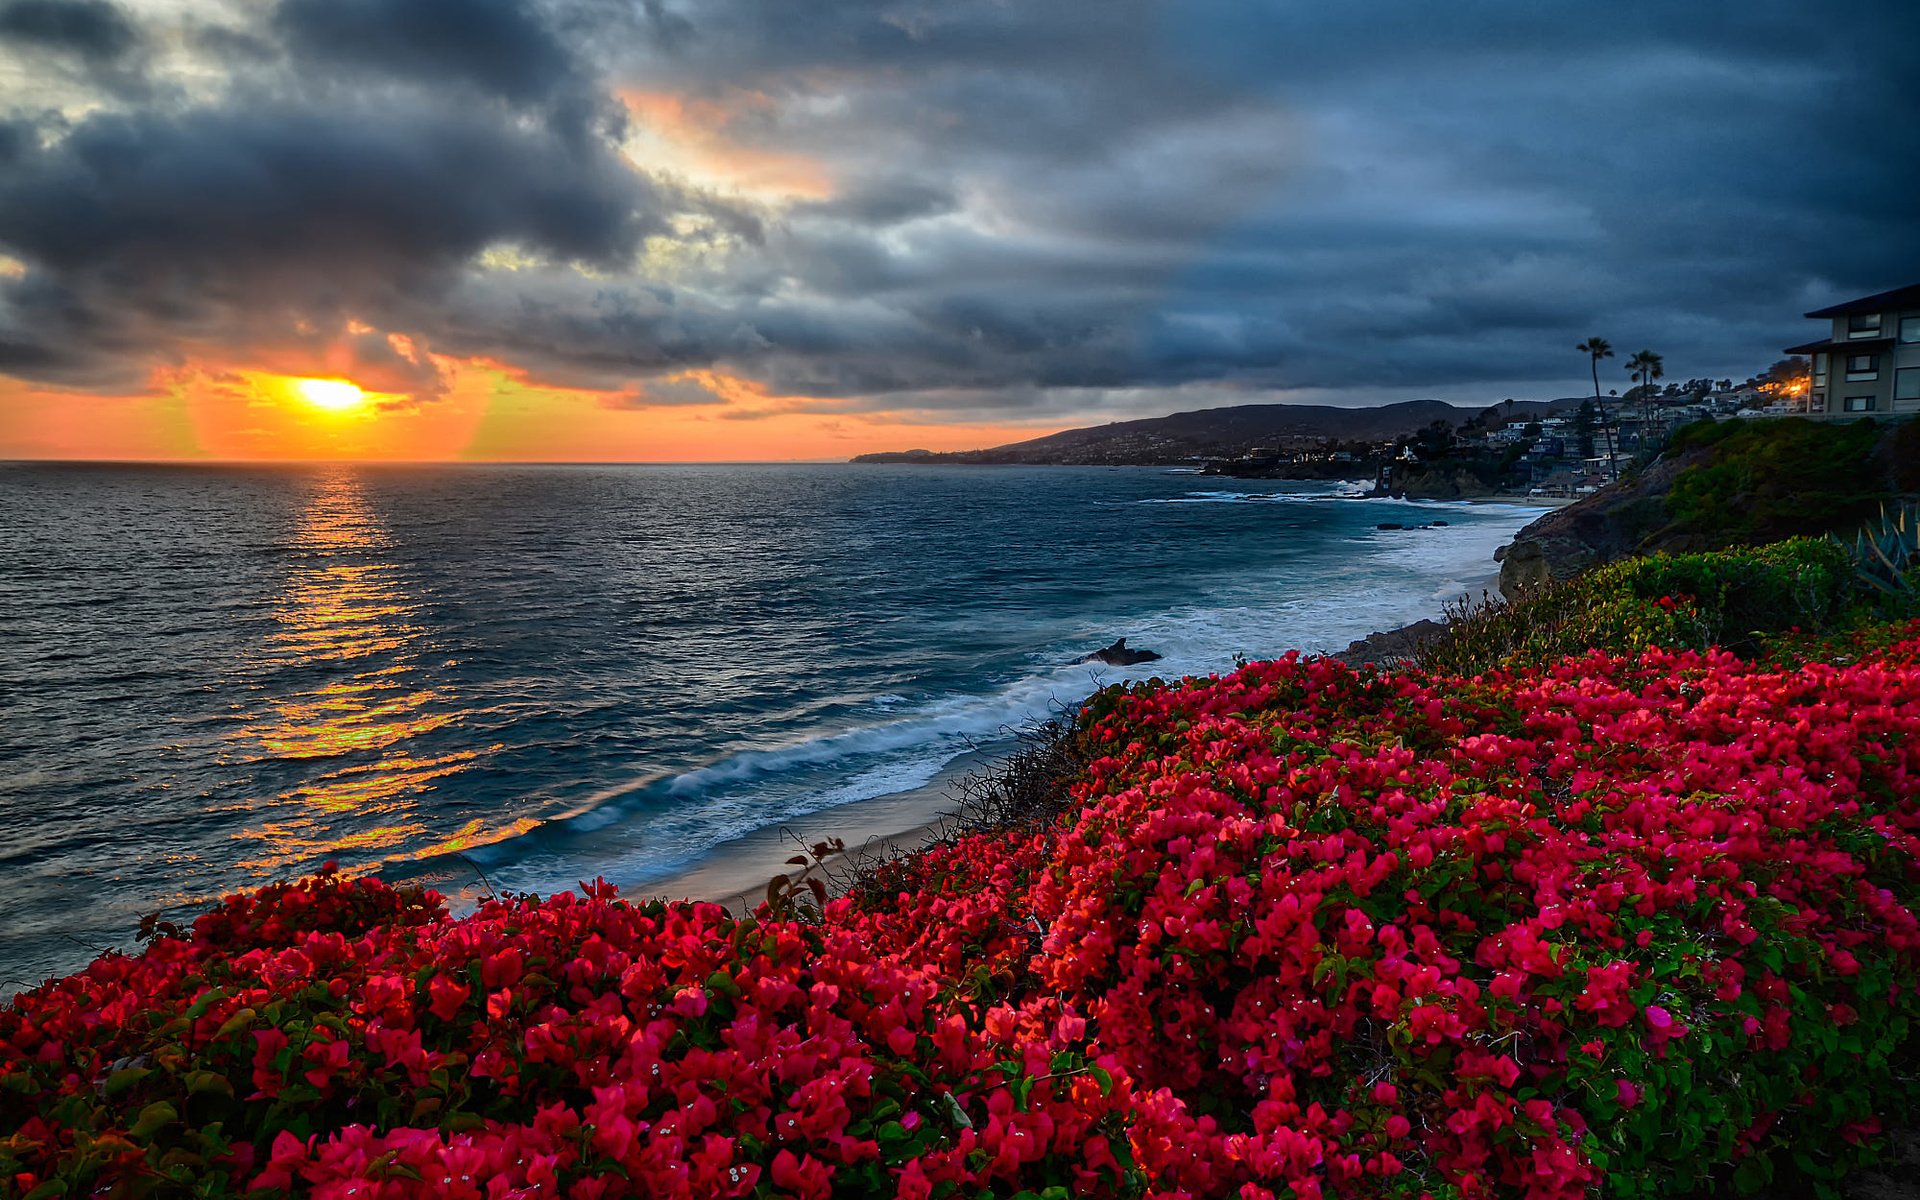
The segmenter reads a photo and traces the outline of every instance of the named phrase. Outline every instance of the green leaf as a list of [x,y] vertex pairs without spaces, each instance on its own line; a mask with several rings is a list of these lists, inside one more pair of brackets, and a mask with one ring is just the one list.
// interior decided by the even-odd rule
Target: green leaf
[[214,1092],[229,1096],[234,1095],[234,1087],[224,1074],[210,1070],[198,1070],[183,1076],[189,1095],[196,1095],[208,1092]]
[[250,1026],[258,1014],[253,1008],[242,1008],[229,1016],[215,1033],[215,1040],[223,1039]]
[[1755,1155],[1742,1160],[1734,1172],[1732,1180],[1734,1188],[1739,1194],[1746,1195],[1759,1191],[1772,1181],[1773,1171],[1771,1161],[1763,1156]]
[[172,1104],[165,1101],[159,1101],[145,1107],[129,1130],[130,1137],[141,1140],[149,1140],[164,1127],[178,1120],[178,1112]]
[[152,1073],[150,1068],[133,1067],[123,1069],[109,1075],[102,1086],[102,1094],[107,1097],[114,1097],[124,1092]]
[[210,990],[195,1001],[183,1015],[189,1023],[196,1021],[208,1011],[212,1006],[229,995],[224,989],[215,988]]

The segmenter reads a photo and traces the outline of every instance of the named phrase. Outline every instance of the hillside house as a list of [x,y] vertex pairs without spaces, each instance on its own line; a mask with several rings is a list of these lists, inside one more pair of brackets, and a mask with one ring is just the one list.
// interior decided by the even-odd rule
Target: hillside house
[[1786,348],[1786,352],[1812,358],[1806,410],[1808,416],[1842,418],[1920,412],[1920,283],[1807,312],[1806,317],[1831,321],[1830,335],[1817,341]]

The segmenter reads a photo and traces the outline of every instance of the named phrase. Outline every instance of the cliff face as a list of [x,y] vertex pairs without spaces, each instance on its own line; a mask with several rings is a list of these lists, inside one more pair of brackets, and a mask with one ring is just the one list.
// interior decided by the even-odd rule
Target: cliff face
[[1502,593],[1510,599],[1548,579],[1565,579],[1590,567],[1635,553],[1701,551],[1857,528],[1885,503],[1920,489],[1920,420],[1887,425],[1870,422],[1825,424],[1791,419],[1721,423],[1679,431],[1669,452],[1638,475],[1531,523],[1499,554]]
[[1490,481],[1471,469],[1447,465],[1419,466],[1395,464],[1388,492],[1393,496],[1410,499],[1454,500],[1490,496],[1499,493],[1498,480]]
[[1494,553],[1501,565],[1500,590],[1509,601],[1546,580],[1569,578],[1591,567],[1620,558],[1641,548],[1647,536],[1665,523],[1665,498],[1676,477],[1703,457],[1696,453],[1657,461],[1640,474],[1545,515],[1523,528],[1511,544]]

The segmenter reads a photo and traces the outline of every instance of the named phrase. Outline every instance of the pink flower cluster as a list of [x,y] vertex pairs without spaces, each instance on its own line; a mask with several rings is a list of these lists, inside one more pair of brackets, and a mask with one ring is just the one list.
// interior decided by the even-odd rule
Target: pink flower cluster
[[[339,1197],[523,1195],[717,1197],[777,1193],[813,1200],[844,1193],[919,1196],[1047,1178],[1085,1194],[1115,1191],[1126,1167],[1111,1151],[1129,1095],[1110,1074],[1083,1060],[1084,1024],[1061,1019],[1055,1002],[956,1007],[947,977],[846,927],[732,920],[717,905],[627,905],[603,884],[548,899],[493,902],[464,920],[397,923],[346,936],[320,916],[369,897],[418,912],[384,885],[319,876],[262,904],[243,897],[205,918],[192,939],[159,941],[139,958],[109,957],[24,997],[0,1021],[6,1078],[31,1094],[0,1101],[0,1161],[22,1191],[62,1178],[90,1185],[225,1175],[232,1188]],[[259,945],[237,929],[245,919],[258,920]]]
[[[1844,1030],[1871,1007],[1877,1028],[1902,1031],[1914,1011],[1920,932],[1913,913],[1920,826],[1920,679],[1909,642],[1875,662],[1766,671],[1722,654],[1650,653],[1633,662],[1593,655],[1544,672],[1455,680],[1352,672],[1325,659],[1257,664],[1216,683],[1140,690],[1113,703],[1090,734],[1099,750],[1081,812],[1030,893],[1050,932],[1036,964],[1041,988],[1062,993],[1127,1069],[1166,1141],[1138,1147],[1142,1168],[1194,1195],[1371,1194],[1419,1163],[1467,1195],[1578,1196],[1606,1169],[1615,1192],[1630,1192],[1633,1171],[1664,1188],[1730,1165],[1713,1151],[1729,1124],[1740,1155],[1789,1140],[1801,1151],[1828,1135],[1851,1141],[1895,1083],[1894,1054]],[[1632,1114],[1650,1092],[1662,1111]]]
[[1593,655],[1549,670],[1461,679],[1376,672],[1291,657],[1222,677],[1102,695],[1082,732],[1094,759],[1060,828],[1026,836],[971,836],[892,865],[817,922],[732,918],[714,905],[627,904],[602,884],[544,900],[511,898],[451,921],[436,898],[327,874],[230,900],[186,930],[23,995],[0,1018],[0,1194],[295,1192],[323,1196],[971,1197],[981,1195],[1202,1197],[1577,1196],[1604,1175],[1616,1195],[1654,1195],[1766,1171],[1782,1145],[1821,1170],[1848,1161],[1907,1103],[1920,970],[1920,637],[1845,662],[1761,668],[1718,654]]

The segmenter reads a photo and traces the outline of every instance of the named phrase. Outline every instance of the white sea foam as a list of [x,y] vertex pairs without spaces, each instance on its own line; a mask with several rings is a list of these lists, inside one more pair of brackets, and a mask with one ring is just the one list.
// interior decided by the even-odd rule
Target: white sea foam
[[[549,889],[595,873],[639,885],[670,877],[725,841],[842,806],[924,788],[957,760],[979,750],[1009,747],[1014,732],[1075,705],[1099,686],[1157,675],[1169,678],[1229,671],[1237,658],[1258,659],[1294,650],[1334,651],[1365,635],[1434,615],[1440,603],[1462,595],[1493,571],[1492,552],[1533,509],[1517,507],[1510,521],[1465,520],[1442,527],[1355,531],[1347,557],[1333,556],[1306,572],[1291,564],[1233,579],[1211,590],[1207,603],[1076,623],[1030,652],[1031,670],[983,692],[915,701],[893,693],[868,698],[870,720],[775,746],[741,746],[700,767],[612,792],[615,801],[543,830],[540,850],[526,843],[496,847],[486,855],[498,882],[513,888]],[[1070,660],[1120,635],[1164,657],[1126,668]],[[1381,504],[1383,519],[1421,525],[1447,512],[1485,507],[1440,501]],[[1193,493],[1198,502],[1242,502],[1245,493]],[[1272,493],[1274,498],[1308,500],[1313,494]]]
[[1266,502],[1317,502],[1332,499],[1350,499],[1351,495],[1341,492],[1243,491],[1210,490],[1189,492],[1183,496],[1136,499],[1118,502],[1123,504],[1137,506],[1215,504],[1240,504]]

